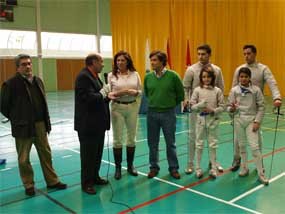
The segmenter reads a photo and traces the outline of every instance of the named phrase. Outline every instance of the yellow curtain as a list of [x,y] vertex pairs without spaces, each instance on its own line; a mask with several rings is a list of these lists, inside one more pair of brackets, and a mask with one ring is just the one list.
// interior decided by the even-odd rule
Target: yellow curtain
[[[185,71],[186,44],[189,39],[192,64],[196,61],[196,49],[198,45],[205,43],[209,44],[212,48],[212,54],[211,61],[222,68],[225,81],[225,94],[229,92],[231,86],[233,73],[236,67],[244,62],[242,48],[244,44],[254,44],[257,48],[257,58],[260,62],[269,66],[275,76],[283,97],[285,94],[285,77],[283,69],[285,68],[285,24],[285,0],[213,0],[209,1],[205,0],[111,0],[111,19],[113,42],[113,49],[114,53],[122,49],[129,51],[133,57],[137,69],[143,79],[145,70],[144,63],[146,38],[150,41],[150,50],[159,49],[166,51],[166,42],[168,38],[170,42],[171,58],[173,67],[180,75],[182,79]],[[265,94],[270,94],[267,89]]]

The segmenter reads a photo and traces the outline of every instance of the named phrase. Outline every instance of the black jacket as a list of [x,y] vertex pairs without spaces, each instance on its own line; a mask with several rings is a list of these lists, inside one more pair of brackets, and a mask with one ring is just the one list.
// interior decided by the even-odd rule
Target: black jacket
[[105,132],[105,131],[110,129],[110,124],[109,99],[103,99],[103,96],[99,92],[103,85],[103,84],[99,78],[95,78],[88,70],[89,69],[85,68],[81,70],[76,79],[75,86],[75,108],[74,125],[74,129],[82,134],[93,134]]
[[[30,91],[26,81],[19,73],[15,73],[17,74],[2,84],[1,94],[0,109],[3,115],[9,119],[11,123],[12,133],[12,137],[19,137],[23,138],[35,136],[35,115]],[[34,80],[36,85],[39,89],[42,96],[44,102],[43,105],[45,109],[43,110],[44,114],[44,120],[47,132],[50,132],[51,128],[50,119],[45,94],[44,86],[42,80],[34,75]]]

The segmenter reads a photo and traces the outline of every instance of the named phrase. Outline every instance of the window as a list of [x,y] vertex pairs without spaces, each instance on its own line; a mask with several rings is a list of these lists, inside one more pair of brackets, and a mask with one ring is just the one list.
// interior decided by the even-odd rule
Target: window
[[[64,57],[85,58],[89,53],[94,52],[98,52],[96,40],[96,35],[80,34],[63,33],[41,32],[42,48],[42,53],[43,57]],[[14,56],[20,53],[26,53],[36,57],[37,53],[36,31],[27,31],[5,30],[0,30],[0,56]],[[101,53],[103,57],[112,57],[112,37],[102,35],[100,41]]]

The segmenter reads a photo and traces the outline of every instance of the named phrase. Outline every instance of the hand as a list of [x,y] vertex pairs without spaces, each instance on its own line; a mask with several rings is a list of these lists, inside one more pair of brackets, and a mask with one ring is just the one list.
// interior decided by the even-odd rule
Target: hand
[[214,113],[214,109],[207,107],[205,107],[202,111],[202,112],[209,113]]
[[139,95],[138,94],[138,91],[134,89],[128,89],[127,91],[128,95],[135,96]]
[[108,98],[111,100],[117,99],[118,97],[117,95],[116,97],[116,92],[111,92],[109,93],[108,94]]
[[276,101],[275,99],[273,103],[274,107],[280,107],[282,105],[282,101],[278,99],[276,99]]
[[188,100],[184,100],[183,103],[183,108],[186,108],[187,107],[188,109],[189,105],[189,101]]
[[235,112],[237,109],[237,104],[233,103],[230,104],[230,110],[229,108],[230,112],[234,113],[232,112]]
[[260,127],[260,123],[255,121],[253,124],[252,132],[253,131],[254,132],[258,131]]

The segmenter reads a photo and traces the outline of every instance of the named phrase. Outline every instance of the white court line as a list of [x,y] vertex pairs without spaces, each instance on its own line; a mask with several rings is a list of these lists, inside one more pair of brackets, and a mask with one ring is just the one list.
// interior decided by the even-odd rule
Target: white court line
[[[235,207],[249,212],[252,213],[257,214],[261,214],[261,213],[254,210],[252,210],[248,208],[238,205],[222,199],[215,197],[211,195],[206,194],[192,189],[190,188],[186,188],[183,186],[166,180],[156,177],[154,177],[154,179],[164,183],[170,184],[170,185],[178,187],[186,190],[197,194],[203,196],[207,198],[212,199],[219,202]],[[147,175],[143,173],[141,173],[144,175]],[[139,174],[141,174],[140,172]]]
[[66,155],[61,157],[64,158],[62,159],[72,157],[72,155]]
[[[184,186],[168,181],[157,177],[152,178],[154,179],[164,183],[170,184],[170,185],[178,187],[186,190],[197,194],[203,196],[207,198],[214,199],[212,200],[218,201],[225,204],[230,205],[237,208],[247,211],[251,213],[257,214],[261,214],[261,213],[239,205],[233,203],[207,194],[194,190],[189,188],[185,188]],[[81,153],[78,151],[61,145],[57,145],[61,147],[62,147],[67,150],[72,151],[78,154]],[[108,164],[115,166],[115,164],[111,162],[104,160],[101,161]],[[142,175],[147,177],[147,174],[142,172],[139,172],[138,170],[138,174]],[[123,169],[127,170],[127,167],[124,167],[122,166]]]
[[[245,197],[258,190],[264,187],[264,185],[262,184],[248,191],[233,199],[228,202],[234,203],[239,200]],[[271,183],[279,179],[284,176],[285,176],[285,172],[282,173],[270,179],[269,182]]]
[[6,171],[11,169],[13,168],[4,168],[6,169],[1,169],[0,171]]

